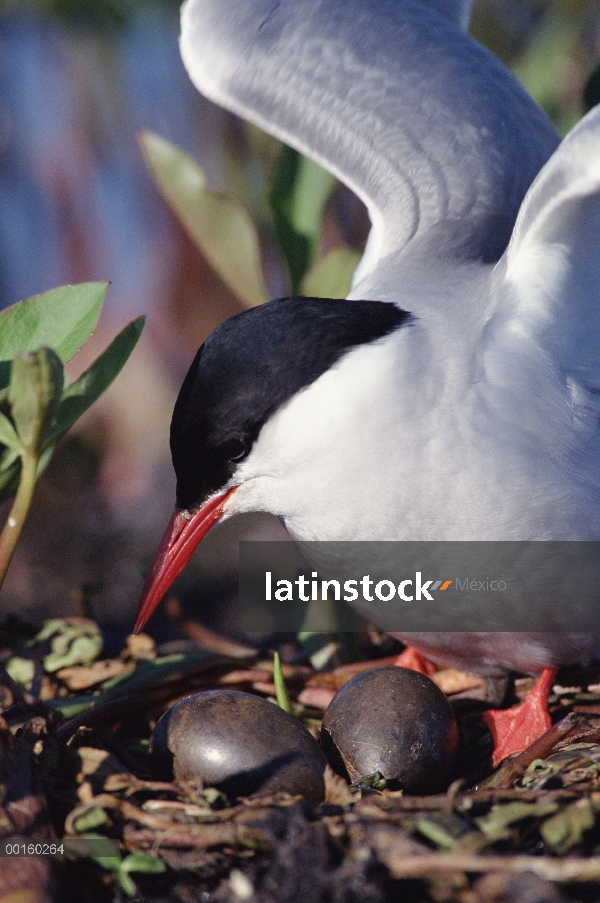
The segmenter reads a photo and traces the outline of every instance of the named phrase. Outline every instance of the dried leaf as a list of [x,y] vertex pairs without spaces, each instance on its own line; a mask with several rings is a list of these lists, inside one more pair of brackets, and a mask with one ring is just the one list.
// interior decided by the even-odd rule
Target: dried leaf
[[56,672],[56,677],[64,683],[72,691],[77,691],[87,689],[111,678],[125,674],[133,670],[133,664],[128,664],[120,659],[98,661],[89,666],[76,665],[62,668]]
[[447,668],[434,673],[430,676],[433,681],[446,695],[450,695],[463,692],[483,686],[485,681],[482,677],[452,668]]
[[82,780],[82,778],[92,776],[98,778],[105,779],[116,774],[127,779],[126,769],[119,761],[106,750],[93,747],[82,747],[78,747],[77,754],[80,760],[80,772],[78,776],[78,780]]
[[346,780],[335,773],[329,765],[327,765],[324,772],[325,792],[325,801],[330,804],[344,807],[350,805],[356,801],[356,794],[352,793]]
[[155,641],[147,634],[142,633],[137,635],[130,634],[126,640],[126,647],[122,654],[126,658],[132,659],[138,661],[151,661],[156,659],[156,650]]

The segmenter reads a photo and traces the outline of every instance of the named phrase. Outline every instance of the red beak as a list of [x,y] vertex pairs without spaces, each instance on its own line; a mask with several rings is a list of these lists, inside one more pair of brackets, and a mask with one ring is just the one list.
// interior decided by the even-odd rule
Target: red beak
[[196,548],[212,527],[221,518],[225,504],[237,487],[233,487],[223,494],[209,501],[196,512],[187,518],[176,508],[165,531],[147,576],[139,603],[136,621],[133,633],[137,634],[143,629],[161,600],[174,581],[185,568]]

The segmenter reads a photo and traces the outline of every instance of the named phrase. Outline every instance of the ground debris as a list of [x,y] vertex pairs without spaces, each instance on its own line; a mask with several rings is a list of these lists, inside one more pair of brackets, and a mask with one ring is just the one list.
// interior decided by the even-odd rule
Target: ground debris
[[[460,773],[446,793],[416,798],[397,791],[352,788],[328,768],[325,801],[318,805],[287,794],[264,794],[230,801],[215,788],[152,780],[147,767],[147,742],[159,716],[173,702],[192,691],[224,687],[273,694],[273,663],[266,655],[243,648],[245,659],[209,652],[160,655],[149,637],[130,638],[119,658],[100,660],[99,632],[93,623],[73,620],[63,625],[55,621],[36,635],[26,631],[27,645],[0,651],[3,663],[18,659],[11,673],[0,673],[0,843],[44,838],[68,843],[70,852],[39,872],[35,901],[66,900],[64,888],[80,881],[96,888],[91,898],[116,903],[131,894],[145,900],[274,903],[380,903],[402,899],[464,903],[541,900],[556,903],[600,899],[600,699],[598,670],[570,669],[551,699],[554,726],[537,744],[489,775],[489,738],[480,716],[491,697],[480,679],[448,669],[437,673],[436,681],[454,702],[462,737]],[[284,663],[283,674],[295,713],[316,733],[320,724],[320,702],[366,665],[360,662],[319,673],[305,663]],[[212,636],[212,648],[227,648]],[[524,692],[526,683],[519,683],[515,696]],[[5,867],[0,858],[0,889]]]

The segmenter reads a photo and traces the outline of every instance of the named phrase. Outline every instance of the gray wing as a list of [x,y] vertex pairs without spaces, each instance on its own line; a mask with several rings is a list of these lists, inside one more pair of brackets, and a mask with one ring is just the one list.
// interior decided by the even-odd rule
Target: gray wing
[[441,256],[495,261],[505,249],[524,193],[559,141],[550,122],[507,69],[463,31],[471,4],[450,0],[187,0],[182,12],[181,54],[196,88],[212,100],[252,122],[317,161],[352,188],[368,206],[373,226],[364,274],[387,254],[400,252],[415,236],[432,235]]
[[[518,370],[509,352],[515,351],[523,362],[535,361],[537,370],[550,366],[554,379],[567,387],[571,395],[569,413],[576,420],[568,422],[571,442],[582,423],[587,422],[597,431],[600,411],[600,110],[599,106],[591,110],[568,135],[543,169],[527,194],[505,257],[494,273],[500,298],[495,314],[488,324],[487,348],[503,363],[496,365],[500,372],[510,370],[513,380]],[[598,470],[597,451],[595,465]]]

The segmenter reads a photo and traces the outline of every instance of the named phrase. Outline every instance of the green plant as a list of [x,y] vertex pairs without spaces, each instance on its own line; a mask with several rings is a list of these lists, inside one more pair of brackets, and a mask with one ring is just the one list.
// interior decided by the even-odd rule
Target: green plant
[[[149,131],[143,131],[138,138],[149,170],[161,194],[212,268],[244,307],[258,306],[268,300],[262,266],[259,230],[248,210],[239,200],[209,188],[202,170],[192,157],[162,137]],[[361,258],[361,253],[341,244],[320,257],[318,253],[325,208],[337,181],[332,175],[291,148],[282,144],[270,178],[267,192],[271,231],[287,280],[287,290],[290,295],[300,294],[308,297],[343,298],[348,294],[353,274]],[[277,655],[273,666],[278,704],[287,711],[292,712]],[[346,634],[341,647],[336,631],[337,613],[332,610],[330,619],[333,632],[323,644],[329,648],[349,650],[351,634]]]
[[13,305],[0,313],[0,502],[16,494],[0,538],[0,582],[1,586],[28,514],[37,478],[48,462],[55,446],[65,433],[108,387],[120,371],[137,342],[146,320],[142,316],[126,326],[86,371],[71,384],[67,382],[63,365],[87,342],[96,326],[109,283],[101,282],[57,288]]
[[[238,200],[208,188],[202,170],[190,156],[163,138],[149,131],[140,133],[140,142],[149,169],[162,195],[217,274],[245,307],[251,307],[268,301],[262,270],[258,229],[248,211]],[[283,146],[272,178],[269,199],[274,237],[289,276],[289,291],[315,297],[345,297],[361,254],[346,247],[337,247],[317,259],[317,249],[325,206],[336,180],[328,173],[290,148]]]

